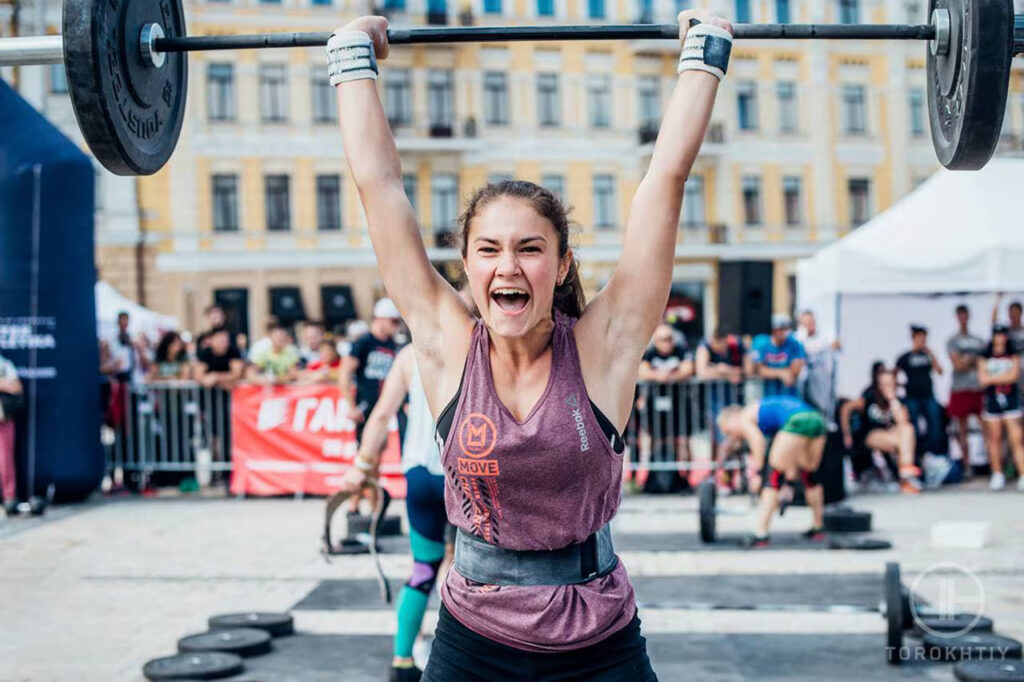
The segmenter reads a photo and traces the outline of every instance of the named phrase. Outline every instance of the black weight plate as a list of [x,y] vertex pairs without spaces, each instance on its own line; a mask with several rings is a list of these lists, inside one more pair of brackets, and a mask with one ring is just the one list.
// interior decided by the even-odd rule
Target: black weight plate
[[217,651],[234,654],[243,657],[254,656],[268,653],[271,649],[271,636],[267,631],[251,628],[234,628],[232,629],[219,629],[204,633],[186,636],[178,640],[178,650],[182,653],[210,651]]
[[286,613],[246,612],[245,613],[225,614],[208,618],[208,626],[210,630],[240,628],[253,628],[265,631],[273,637],[290,635],[294,633],[294,621],[292,616]]
[[871,530],[872,516],[870,512],[863,512],[847,509],[825,510],[823,517],[824,527],[827,532],[836,533],[868,532]]
[[968,613],[959,613],[951,616],[925,616],[917,615],[914,622],[918,629],[923,632],[955,633],[992,632],[994,623],[990,618]]
[[899,564],[894,562],[888,562],[885,568],[883,585],[887,625],[886,658],[891,665],[899,665],[902,661],[903,629],[903,592],[900,575]]
[[954,676],[962,682],[1024,682],[1024,663],[1012,660],[972,660],[970,661],[961,661],[954,666]]
[[149,680],[157,681],[168,680],[206,680],[219,679],[237,674],[243,670],[243,660],[237,655],[219,652],[194,652],[149,660],[143,667],[143,675]]
[[951,21],[951,37],[948,55],[932,55],[929,48],[927,59],[927,82],[931,131],[934,148],[940,162],[949,169],[974,170],[980,168],[992,157],[999,139],[1006,103],[1013,50],[1013,34],[1014,14],[1011,0],[929,0],[929,17],[934,9],[949,9]]
[[[385,516],[383,520],[378,524],[377,534],[379,537],[388,536],[399,536],[402,534],[401,527],[401,518],[397,516]],[[372,516],[360,514],[348,516],[347,520],[349,537],[360,533],[369,533]]]
[[934,634],[925,633],[921,638],[929,660],[943,660],[1020,659],[1022,650],[1020,642],[1010,638],[989,633],[973,633],[956,636],[944,633]]
[[857,537],[839,537],[829,537],[829,548],[836,550],[883,550],[892,548],[891,543],[887,541],[873,538]]
[[700,535],[701,539],[704,543],[714,543],[716,539],[716,515],[717,493],[714,477],[712,476],[703,481],[698,487]]
[[146,23],[160,24],[166,36],[184,36],[186,32],[181,0],[66,0],[63,4],[63,50],[69,92],[77,120],[87,144],[100,163],[112,172],[121,175],[149,175],[160,169],[172,154],[179,136],[185,111],[187,88],[187,53],[167,53],[165,63],[159,68],[144,63],[140,48],[141,29]]
[[909,590],[904,587],[901,591],[901,607],[903,628],[906,630],[913,627],[913,614],[911,608],[911,595]]

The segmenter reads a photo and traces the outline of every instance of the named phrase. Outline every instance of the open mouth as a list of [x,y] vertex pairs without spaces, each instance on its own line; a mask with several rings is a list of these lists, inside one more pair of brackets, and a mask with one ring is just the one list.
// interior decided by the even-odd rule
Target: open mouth
[[496,289],[491,293],[491,298],[502,311],[511,314],[516,314],[522,312],[526,307],[530,297],[526,291],[518,288],[507,287]]

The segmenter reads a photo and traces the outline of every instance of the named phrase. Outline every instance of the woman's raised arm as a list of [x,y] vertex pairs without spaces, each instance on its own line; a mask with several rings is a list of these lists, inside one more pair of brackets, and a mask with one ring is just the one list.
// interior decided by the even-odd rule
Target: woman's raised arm
[[382,17],[362,17],[351,22],[334,34],[328,47],[332,83],[336,85],[340,127],[347,161],[367,218],[368,227],[384,285],[410,328],[418,351],[440,363],[439,350],[448,346],[442,336],[443,329],[466,328],[471,318],[461,299],[430,263],[412,207],[404,191],[399,154],[376,88],[376,59],[384,60],[388,55],[387,20]]

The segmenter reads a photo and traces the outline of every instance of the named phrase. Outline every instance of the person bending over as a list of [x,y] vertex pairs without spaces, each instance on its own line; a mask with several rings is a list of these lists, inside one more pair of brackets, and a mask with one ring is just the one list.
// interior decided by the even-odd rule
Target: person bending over
[[[818,541],[824,538],[823,521],[824,492],[816,474],[824,451],[826,428],[823,416],[809,404],[794,396],[769,396],[743,407],[733,406],[724,409],[718,419],[718,427],[726,437],[734,441],[745,441],[750,449],[748,469],[752,490],[760,493],[757,527],[750,543],[752,547],[766,547],[769,543],[769,531],[773,512],[781,505],[792,501],[796,485],[804,485],[807,503],[812,512],[812,525],[804,536]],[[766,480],[762,480],[766,449],[768,467]]]
[[921,492],[920,471],[915,464],[916,432],[909,420],[908,412],[897,396],[895,375],[893,371],[882,366],[874,374],[874,384],[864,391],[861,397],[844,403],[840,413],[840,425],[843,435],[844,445],[849,451],[854,445],[854,435],[851,428],[851,417],[856,412],[862,412],[861,427],[864,443],[868,448],[896,458],[901,489],[904,493],[916,494]]
[[376,87],[377,61],[388,57],[386,18],[360,17],[335,33],[328,43],[330,80],[336,87],[345,157],[362,202],[383,283],[408,326],[428,404],[438,424],[448,518],[458,528],[454,562],[441,587],[442,605],[424,680],[448,682],[470,680],[654,680],[628,575],[614,552],[608,525],[621,500],[623,442],[619,434],[629,418],[640,359],[663,313],[670,290],[679,217],[686,181],[703,141],[731,44],[731,24],[707,11],[693,10],[678,14],[684,48],[675,89],[668,102],[648,169],[635,192],[618,265],[603,290],[587,305],[569,239],[570,221],[558,196],[531,182],[511,179],[474,191],[459,221],[460,249],[473,305],[467,305],[432,266],[402,181],[400,158]]

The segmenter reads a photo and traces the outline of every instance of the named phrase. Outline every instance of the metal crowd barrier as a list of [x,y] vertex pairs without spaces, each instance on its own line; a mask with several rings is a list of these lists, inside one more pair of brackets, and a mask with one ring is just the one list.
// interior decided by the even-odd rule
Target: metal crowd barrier
[[113,386],[113,398],[107,409],[104,444],[107,455],[107,469],[110,474],[119,470],[143,487],[145,482],[154,478],[174,479],[195,476],[200,485],[208,485],[213,472],[227,472],[231,470],[230,436],[230,392],[219,388],[209,388],[190,381],[164,381],[144,384]]
[[[120,414],[108,415],[105,442],[108,472],[121,471],[146,480],[160,477],[160,472],[195,476],[201,485],[207,485],[212,472],[228,472],[232,469],[231,446],[230,392],[217,388],[207,388],[190,381],[166,381],[124,387],[120,400]],[[708,470],[721,437],[714,422],[723,408],[730,405],[744,405],[763,396],[763,385],[759,379],[747,379],[740,383],[689,380],[677,383],[641,382],[637,384],[634,405],[624,435],[627,451],[624,462],[627,478],[638,472],[676,472],[684,476],[693,469]]]

